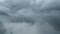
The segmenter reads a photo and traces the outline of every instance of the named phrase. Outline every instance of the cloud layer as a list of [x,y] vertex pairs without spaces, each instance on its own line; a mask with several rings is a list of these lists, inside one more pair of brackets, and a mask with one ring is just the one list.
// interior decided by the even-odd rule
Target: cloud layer
[[[26,31],[26,33],[28,34],[27,32],[29,31],[27,31],[30,28],[26,29],[28,25],[27,24],[30,24],[29,27],[30,25],[35,25],[33,27],[30,27],[31,28],[31,32],[34,32],[33,34],[36,34],[35,32],[37,32],[38,31],[38,33],[37,34],[60,34],[59,32],[60,32],[60,21],[59,21],[60,20],[60,4],[59,3],[60,3],[60,0],[3,0],[4,1],[0,0],[0,19],[2,21],[2,23],[0,21],[1,25],[0,25],[2,27],[0,31],[1,34],[5,34],[5,33],[1,33],[1,32],[5,32],[5,30],[2,29],[4,25],[5,25],[4,29],[6,29],[8,33],[7,34],[8,34],[13,31],[14,33],[15,34],[17,33],[20,34],[21,33],[21,34],[25,34],[25,31]],[[20,30],[23,30],[22,32],[19,33],[18,29],[19,29],[20,26],[21,29]],[[20,23],[23,23],[23,24],[20,24]],[[35,29],[37,29],[36,31]],[[1,30],[3,30],[3,31],[1,31]],[[23,31],[24,33],[22,33]],[[48,33],[47,33],[48,30]],[[31,34],[31,33],[28,33]],[[35,23],[35,22],[37,22]],[[2,25],[2,24],[4,24]],[[17,27],[17,26],[19,26]],[[24,28],[26,28],[24,29]],[[17,32],[15,33],[15,32]],[[27,25],[27,26],[26,26]],[[25,29],[26,29],[26,30]],[[17,31],[16,30],[17,30]]]

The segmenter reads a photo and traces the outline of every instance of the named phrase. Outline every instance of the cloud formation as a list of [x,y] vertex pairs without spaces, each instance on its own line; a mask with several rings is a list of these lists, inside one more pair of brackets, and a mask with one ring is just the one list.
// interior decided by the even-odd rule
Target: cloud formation
[[[60,8],[59,8],[60,7],[60,4],[59,3],[60,3],[60,1],[59,0],[5,0],[4,2],[0,2],[0,20],[2,20],[2,22],[4,22],[4,24],[7,27],[7,30],[9,34],[10,31],[9,29],[10,29],[10,27],[12,27],[12,28],[15,34],[15,29],[19,29],[19,27],[23,28],[22,27],[28,28],[23,25],[26,25],[28,22],[29,24],[34,25],[32,28],[32,33],[34,29],[36,31],[35,29],[37,28],[39,32],[38,32],[38,34],[42,33],[41,34],[60,34],[59,32],[60,32],[60,21],[59,20],[60,20]],[[22,25],[22,27],[21,27],[21,24],[18,23],[23,23]],[[26,24],[22,22],[27,22]],[[9,25],[7,25],[7,21]],[[36,25],[35,22],[37,22]],[[47,24],[46,22],[48,22]],[[18,28],[16,28],[18,26]],[[15,28],[14,30],[13,28]],[[2,34],[4,34],[3,32]],[[19,32],[18,34],[20,34]],[[11,26],[12,23],[12,26]],[[10,23],[10,22],[12,22]],[[16,25],[14,26],[14,25]],[[38,26],[36,27],[36,26]],[[24,31],[23,29],[22,29]],[[46,29],[44,30],[44,29]],[[40,30],[42,30],[40,31]],[[48,33],[47,32],[48,31]],[[45,32],[43,33],[43,32]],[[6,23],[6,24],[5,23]],[[35,25],[34,24],[35,24]],[[2,25],[1,26],[2,26]],[[20,26],[19,25],[20,25]],[[16,26],[16,27],[15,26]],[[12,31],[12,30],[11,30]],[[1,32],[0,32],[1,33]],[[31,33],[30,34],[31,34]]]

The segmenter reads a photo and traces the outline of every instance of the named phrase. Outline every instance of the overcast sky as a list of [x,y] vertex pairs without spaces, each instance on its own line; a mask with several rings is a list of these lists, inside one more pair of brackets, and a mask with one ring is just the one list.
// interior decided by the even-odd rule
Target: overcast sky
[[[0,0],[0,20],[1,22],[0,23],[1,23],[0,26],[2,28],[0,29],[0,34],[5,34],[6,33],[6,34],[12,34],[13,33],[13,34],[60,34],[60,23],[59,23],[59,20],[60,20],[59,16],[60,17],[60,4],[59,3],[60,3],[60,0]],[[5,32],[5,31],[7,31]],[[5,32],[5,33],[4,32]],[[6,32],[7,32],[7,33]]]

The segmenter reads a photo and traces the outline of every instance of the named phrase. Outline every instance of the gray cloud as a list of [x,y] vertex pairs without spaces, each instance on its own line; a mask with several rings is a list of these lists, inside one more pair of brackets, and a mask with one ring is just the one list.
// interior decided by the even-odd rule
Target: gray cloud
[[[2,3],[0,3],[1,6],[0,6],[0,20],[2,20],[4,23],[9,22],[10,23],[10,22],[14,24],[11,26],[11,24],[10,25],[5,25],[8,28],[7,30],[10,29],[7,26],[12,27],[12,26],[15,27],[16,26],[17,27],[17,23],[20,23],[20,22],[27,22],[28,23],[28,22],[36,25],[33,27],[33,30],[34,30],[34,28],[37,28],[38,27],[39,30],[38,30],[39,31],[38,34],[42,33],[41,34],[60,34],[59,32],[60,32],[60,21],[59,20],[60,20],[60,11],[59,10],[60,10],[59,6],[60,7],[59,3],[60,1],[58,1],[56,0],[56,1],[55,0],[45,0],[45,1],[43,0],[41,1],[41,4],[39,0],[34,1],[32,0],[30,1],[30,0],[6,0],[5,2]],[[4,33],[2,33],[2,31],[0,32],[1,34],[4,34]],[[38,22],[35,24],[35,22]],[[3,17],[2,15],[4,15]],[[48,22],[48,24],[46,22]],[[37,25],[37,27],[35,27]],[[46,31],[48,31],[48,33]],[[2,23],[1,26],[2,26]],[[14,30],[13,28],[12,29]],[[33,2],[31,3],[31,2]],[[43,10],[41,11],[41,10]],[[41,23],[41,22],[43,22]],[[16,25],[14,26],[14,25]],[[20,26],[22,26],[20,25]],[[46,29],[44,30],[44,29]],[[10,30],[9,31],[10,32]],[[40,30],[42,30],[40,31]],[[16,24],[15,24],[16,23]],[[24,27],[24,26],[23,26]],[[3,30],[4,31],[4,30]],[[43,33],[44,32],[44,33]]]

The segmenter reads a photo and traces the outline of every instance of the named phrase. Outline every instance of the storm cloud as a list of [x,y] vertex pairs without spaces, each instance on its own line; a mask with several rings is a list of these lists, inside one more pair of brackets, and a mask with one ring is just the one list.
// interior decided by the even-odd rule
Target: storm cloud
[[[55,34],[60,34],[60,20],[59,22],[60,18],[60,3],[59,5],[60,1],[60,0],[0,0],[0,28],[1,26],[0,30],[0,34],[5,34],[6,34],[7,31],[7,34]],[[20,30],[19,31],[19,29],[20,29]],[[12,33],[12,32],[13,32],[14,33]],[[21,33],[19,33],[19,32],[20,32]],[[38,33],[36,33],[36,32],[37,32]],[[5,32],[5,33],[4,33],[4,32]]]

